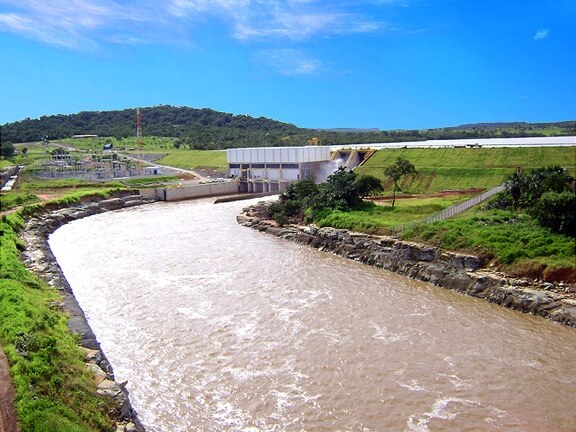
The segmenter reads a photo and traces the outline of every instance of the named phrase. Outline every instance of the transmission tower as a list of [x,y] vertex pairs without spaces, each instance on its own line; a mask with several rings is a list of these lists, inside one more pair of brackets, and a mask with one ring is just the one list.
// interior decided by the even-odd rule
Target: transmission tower
[[139,170],[142,171],[142,134],[141,121],[141,117],[140,108],[137,108],[137,138],[138,158],[138,162]]

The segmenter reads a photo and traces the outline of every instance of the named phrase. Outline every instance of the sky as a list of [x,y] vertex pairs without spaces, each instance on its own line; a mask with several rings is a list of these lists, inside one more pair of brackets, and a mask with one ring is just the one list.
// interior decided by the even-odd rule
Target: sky
[[576,0],[108,0],[0,0],[0,124],[48,115],[166,105],[187,106],[274,119],[308,128],[343,128],[422,129],[482,122],[544,122],[576,120]]

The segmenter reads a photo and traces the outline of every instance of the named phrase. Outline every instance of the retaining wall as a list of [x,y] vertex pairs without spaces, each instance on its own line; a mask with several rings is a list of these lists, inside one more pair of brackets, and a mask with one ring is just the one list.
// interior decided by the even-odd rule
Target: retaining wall
[[239,192],[239,185],[237,181],[227,181],[229,182],[201,184],[190,186],[174,188],[166,188],[151,190],[141,190],[142,195],[150,199],[165,201],[175,201],[198,198],[215,196],[219,196],[235,194]]

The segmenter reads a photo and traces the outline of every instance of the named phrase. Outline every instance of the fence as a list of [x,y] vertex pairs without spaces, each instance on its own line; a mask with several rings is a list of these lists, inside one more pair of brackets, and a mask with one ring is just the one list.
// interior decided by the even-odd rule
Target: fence
[[[450,207],[435,215],[429,217],[422,221],[423,223],[428,224],[438,221],[444,220],[466,210],[482,202],[505,189],[505,185],[502,184],[468,200]],[[411,223],[397,226],[393,228],[391,234],[393,237],[397,236],[409,226],[419,223],[420,222],[413,222]]]
[[429,217],[424,220],[424,223],[429,224],[437,221],[441,221],[453,216],[470,208],[484,201],[494,195],[504,190],[505,186],[502,184],[491,189],[483,193],[468,200],[450,207],[435,215]]

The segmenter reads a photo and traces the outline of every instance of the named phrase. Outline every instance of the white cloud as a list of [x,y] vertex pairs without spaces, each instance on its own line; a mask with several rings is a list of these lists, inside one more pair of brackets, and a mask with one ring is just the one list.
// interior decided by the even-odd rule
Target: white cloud
[[534,36],[534,40],[537,41],[547,38],[549,36],[550,30],[548,29],[539,29],[535,34]]
[[276,49],[274,50],[265,50],[258,53],[257,58],[260,63],[272,68],[281,74],[289,76],[314,75],[323,71],[322,65],[319,61],[312,59],[301,51],[294,49]]
[[94,46],[94,42],[99,39],[99,31],[108,27],[112,28],[120,22],[125,22],[135,23],[139,21],[139,15],[127,7],[122,6],[110,0],[5,0],[1,2],[12,8],[12,12],[0,14],[0,30],[12,32],[50,44],[67,48],[85,48],[89,46]]
[[[380,20],[354,12],[362,3],[373,4],[373,0],[363,0],[355,3],[342,0],[122,0],[0,0],[5,12],[0,12],[0,31],[10,32],[51,44],[69,48],[80,48],[112,41],[132,43],[136,40],[141,42],[152,41],[161,43],[177,39],[174,35],[188,34],[200,25],[209,24],[212,19],[229,26],[231,36],[240,40],[301,40],[313,37],[344,34],[377,32],[387,27]],[[383,7],[392,0],[388,0]]]

